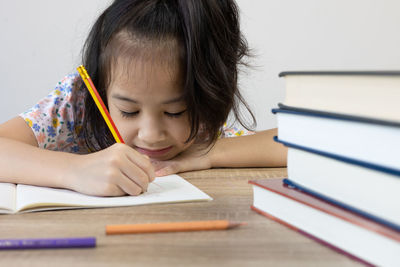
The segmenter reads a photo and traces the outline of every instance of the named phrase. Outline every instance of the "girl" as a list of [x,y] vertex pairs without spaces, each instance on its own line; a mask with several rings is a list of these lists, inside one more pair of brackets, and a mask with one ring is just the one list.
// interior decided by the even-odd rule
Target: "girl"
[[101,196],[137,195],[145,191],[154,177],[187,171],[219,167],[285,166],[286,162],[286,149],[272,140],[275,129],[250,135],[232,138],[221,138],[233,133],[223,127],[230,111],[240,123],[244,125],[238,111],[239,104],[244,102],[237,88],[238,66],[249,51],[239,29],[238,10],[233,0],[116,0],[100,16],[95,23],[85,44],[83,56],[83,63],[97,88],[126,144],[115,144],[114,140],[81,79],[77,73],[66,76],[51,93],[28,111],[0,126],[0,182],[20,183],[69,189],[87,194]]

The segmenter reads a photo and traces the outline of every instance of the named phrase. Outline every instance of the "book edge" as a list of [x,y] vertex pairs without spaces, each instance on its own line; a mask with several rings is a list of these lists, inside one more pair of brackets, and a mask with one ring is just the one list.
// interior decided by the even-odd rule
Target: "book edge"
[[273,137],[274,141],[282,144],[287,147],[296,149],[314,154],[342,162],[343,162],[361,167],[372,170],[380,172],[391,175],[395,179],[400,179],[400,170],[380,165],[365,161],[361,161],[357,159],[346,157],[339,155],[319,150],[307,147],[284,141],[280,139],[276,136]]
[[362,76],[400,76],[400,71],[392,70],[382,70],[380,71],[376,70],[354,71],[356,70],[351,71],[347,71],[343,70],[339,71],[331,71],[327,70],[325,71],[283,71],[278,74],[278,77],[283,77],[291,75],[327,75],[332,76],[336,75],[353,76],[361,75]]
[[128,205],[118,205],[106,206],[98,205],[100,206],[94,205],[75,205],[77,206],[69,205],[64,205],[45,207],[46,206],[41,207],[36,205],[32,207],[24,209],[22,209],[16,212],[21,214],[24,213],[36,212],[45,211],[70,210],[79,209],[93,209],[100,208],[98,209],[107,208],[118,208],[129,207],[140,206],[161,205],[165,204],[184,203],[207,202],[211,201],[214,199],[210,197],[211,198],[197,199],[180,200],[165,202],[159,202],[147,203],[131,205],[127,204]]
[[4,205],[3,204],[0,208],[0,215],[3,214],[13,214],[17,213],[16,208],[16,193],[17,185],[12,183],[6,182],[0,182],[0,187],[2,187],[6,188],[11,186],[12,188],[11,192],[14,198],[12,202],[12,206]]
[[[287,178],[283,179],[283,183],[297,191],[315,198],[334,206],[338,207],[357,216],[364,218],[368,220],[384,227],[389,228],[400,234],[400,227],[396,224],[364,211],[349,205],[343,202],[339,201],[320,193],[314,191]],[[359,224],[353,223],[367,229],[383,235],[387,237],[395,240],[400,242],[400,238],[394,238],[391,236],[369,228]],[[335,216],[335,214],[330,212],[326,212],[328,213]],[[345,220],[350,222],[350,220]],[[318,209],[322,211],[322,209]],[[340,218],[340,216],[336,216]]]
[[339,120],[358,122],[362,123],[380,125],[392,127],[400,127],[400,122],[388,120],[377,119],[364,116],[356,116],[343,113],[329,112],[320,110],[303,108],[283,104],[278,102],[278,108],[271,109],[272,114],[283,113],[304,116],[323,118]]
[[[354,225],[383,236],[390,239],[395,241],[400,242],[400,237],[392,236],[389,234],[384,233],[380,231],[369,227],[364,224],[360,224],[350,219],[341,216],[317,206],[303,201],[295,198],[291,196],[267,187],[261,184],[257,183],[257,180],[252,180],[252,184],[261,188],[290,199],[299,203],[320,211],[345,221]],[[398,231],[392,228],[365,217],[361,216],[361,215],[343,208],[343,207],[336,205],[332,203],[319,198],[313,195],[308,194],[304,192],[300,192],[296,190],[300,194],[306,194],[310,197],[314,198],[316,201],[320,201],[336,207],[352,214],[358,217],[362,217],[364,219],[373,223],[381,226],[387,229],[391,228],[391,231],[398,233]],[[280,178],[276,180],[281,180],[283,184],[283,179]]]
[[254,211],[266,217],[287,227],[290,229],[295,231],[317,242],[322,245],[327,247],[351,259],[359,262],[364,264],[368,266],[374,266],[374,265],[348,252],[326,241],[319,238],[288,223],[268,213],[257,208],[253,205],[249,207]]

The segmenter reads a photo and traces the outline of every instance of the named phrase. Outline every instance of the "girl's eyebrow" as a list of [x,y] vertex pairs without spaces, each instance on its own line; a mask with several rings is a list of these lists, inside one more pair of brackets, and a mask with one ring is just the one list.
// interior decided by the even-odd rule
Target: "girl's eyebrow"
[[183,95],[176,97],[163,102],[161,103],[164,104],[169,104],[176,103],[184,101]]
[[122,96],[118,94],[113,94],[112,97],[116,99],[124,101],[133,103],[138,104],[139,102],[137,100],[133,99],[123,96]]
[[[134,99],[130,98],[117,94],[113,94],[112,97],[119,100],[129,102],[136,104],[139,104],[140,102]],[[183,96],[179,96],[165,101],[160,104],[171,104],[180,102],[184,101]]]

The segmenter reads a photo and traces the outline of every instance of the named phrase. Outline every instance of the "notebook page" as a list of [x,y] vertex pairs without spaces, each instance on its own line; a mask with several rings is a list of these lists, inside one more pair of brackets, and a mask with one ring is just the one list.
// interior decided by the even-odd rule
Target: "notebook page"
[[15,205],[16,189],[16,185],[11,183],[0,183],[0,213],[14,213],[15,211]]
[[25,211],[60,209],[100,207],[128,206],[149,204],[181,202],[196,201],[209,201],[213,199],[178,175],[168,175],[170,176],[158,177],[149,186],[147,192],[138,196],[106,197],[98,197],[81,194],[70,190],[24,185],[17,185],[17,211]]

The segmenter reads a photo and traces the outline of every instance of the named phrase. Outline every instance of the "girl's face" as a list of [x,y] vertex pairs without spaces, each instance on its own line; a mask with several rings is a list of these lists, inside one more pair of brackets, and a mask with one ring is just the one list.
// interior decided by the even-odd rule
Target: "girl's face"
[[113,72],[111,83],[107,91],[107,96],[110,114],[126,144],[132,147],[139,152],[148,156],[152,159],[159,160],[166,160],[171,159],[190,146],[192,142],[185,143],[190,133],[190,125],[186,109],[186,105],[182,98],[183,91],[182,80],[177,67],[160,62],[147,62],[143,60],[138,63],[128,71],[120,66],[127,66],[123,63],[117,65]]

